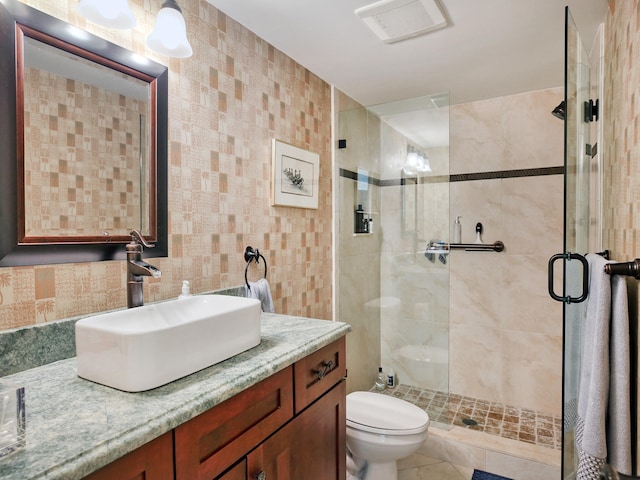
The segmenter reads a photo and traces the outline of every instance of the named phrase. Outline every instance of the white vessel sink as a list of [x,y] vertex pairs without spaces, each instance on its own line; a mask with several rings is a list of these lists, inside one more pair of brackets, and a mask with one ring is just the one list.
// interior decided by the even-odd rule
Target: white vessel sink
[[165,384],[222,361],[260,344],[260,301],[248,298],[220,295],[198,295],[185,298],[92,316],[78,321],[75,328],[78,376],[117,389],[132,392],[145,391]]

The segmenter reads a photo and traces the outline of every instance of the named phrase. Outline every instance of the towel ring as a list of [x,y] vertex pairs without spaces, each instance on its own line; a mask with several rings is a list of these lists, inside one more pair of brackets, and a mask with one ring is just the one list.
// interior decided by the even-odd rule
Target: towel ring
[[245,273],[245,282],[248,289],[250,290],[250,287],[247,276],[250,263],[255,260],[256,263],[259,264],[259,259],[262,258],[264,262],[264,277],[266,280],[267,274],[267,263],[265,257],[260,253],[258,249],[254,250],[251,246],[247,246],[245,250],[244,257],[246,262]]

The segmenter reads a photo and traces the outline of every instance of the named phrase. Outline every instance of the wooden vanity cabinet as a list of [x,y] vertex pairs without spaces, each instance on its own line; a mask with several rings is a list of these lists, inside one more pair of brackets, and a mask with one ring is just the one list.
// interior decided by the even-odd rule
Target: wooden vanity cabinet
[[164,435],[89,476],[86,480],[136,479],[157,480],[346,480],[346,397],[345,338],[343,337],[181,425]]
[[[346,476],[346,429],[345,338],[338,340],[301,359],[292,366],[274,375],[175,429],[176,469],[176,480],[301,480],[344,480]],[[269,418],[273,421],[263,425]]]

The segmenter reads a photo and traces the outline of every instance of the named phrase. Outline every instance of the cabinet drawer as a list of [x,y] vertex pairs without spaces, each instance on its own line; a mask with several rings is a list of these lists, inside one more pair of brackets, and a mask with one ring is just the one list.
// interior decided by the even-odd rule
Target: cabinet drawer
[[205,412],[175,429],[176,480],[212,479],[219,475],[258,444],[293,417],[293,367],[289,367]]
[[346,375],[345,336],[302,359],[294,364],[295,412],[300,412],[324,393],[338,383]]

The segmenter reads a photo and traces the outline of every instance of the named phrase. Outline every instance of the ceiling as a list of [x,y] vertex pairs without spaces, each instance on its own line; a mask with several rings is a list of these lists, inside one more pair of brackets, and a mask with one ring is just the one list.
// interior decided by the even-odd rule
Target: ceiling
[[206,0],[211,4],[252,31],[311,71],[365,106],[448,91],[454,104],[564,85],[564,7],[568,5],[588,50],[591,46],[599,24],[604,21],[607,10],[607,0],[439,0],[450,22],[448,26],[421,36],[386,45],[353,12],[358,8],[374,2],[367,0]]

